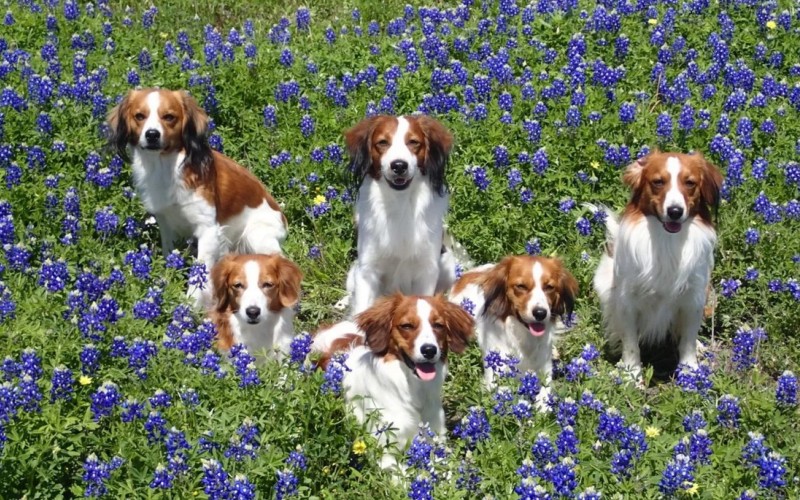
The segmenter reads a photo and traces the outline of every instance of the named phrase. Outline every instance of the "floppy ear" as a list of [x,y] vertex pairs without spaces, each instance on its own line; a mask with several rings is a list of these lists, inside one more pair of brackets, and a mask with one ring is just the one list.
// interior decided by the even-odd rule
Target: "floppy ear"
[[445,173],[446,167],[453,144],[453,136],[440,122],[428,116],[423,115],[416,118],[426,138],[426,152],[425,159],[422,166],[422,173],[429,176],[433,188],[441,197],[446,191],[446,180]]
[[564,267],[562,262],[559,261],[560,273],[557,291],[558,295],[553,308],[553,313],[563,316],[568,316],[574,311],[575,298],[578,292],[578,283],[572,274]]
[[483,312],[483,316],[505,317],[511,314],[511,304],[507,295],[507,274],[513,257],[507,257],[486,273],[481,285],[486,299]]
[[130,131],[128,127],[126,118],[131,95],[135,91],[129,91],[120,103],[110,110],[107,116],[107,120],[109,127],[108,143],[123,160],[129,160],[127,149]]
[[448,301],[447,302],[440,294],[437,298],[439,302],[447,333],[448,345],[449,350],[459,354],[464,352],[469,341],[473,336],[473,330],[474,322],[472,316],[459,306]]
[[704,166],[703,177],[701,187],[701,197],[704,203],[709,207],[718,208],[720,201],[720,193],[723,182],[723,178],[718,168],[707,160],[701,156]]
[[183,126],[183,134],[182,139],[188,164],[198,168],[202,179],[207,175],[212,159],[212,151],[209,145],[207,136],[208,132],[208,117],[204,110],[200,107],[196,100],[185,91],[179,91],[179,96],[183,104],[185,114]]
[[403,297],[399,292],[393,295],[383,297],[379,299],[368,309],[359,314],[355,317],[355,321],[358,327],[365,333],[366,345],[377,355],[384,355],[388,349],[391,336],[392,323],[395,310]]
[[211,272],[211,282],[213,290],[214,308],[217,312],[224,312],[230,308],[233,302],[233,298],[229,294],[228,279],[232,270],[232,265],[235,257],[234,254],[227,254],[214,265]]
[[643,170],[653,152],[652,152],[642,158],[640,158],[627,166],[623,174],[623,182],[629,186],[634,191],[639,188],[641,181]]
[[278,256],[278,262],[277,266],[278,276],[277,284],[279,301],[282,308],[291,308],[296,304],[299,298],[301,281],[303,277],[303,273],[295,263],[284,257]]
[[[384,115],[376,115],[364,119],[344,133],[345,141],[350,159],[348,170],[351,178],[349,183],[357,189],[361,184],[366,176],[371,174],[372,168],[372,158],[370,152],[370,142],[373,131],[378,120],[384,117]],[[374,172],[372,176],[378,178]]]

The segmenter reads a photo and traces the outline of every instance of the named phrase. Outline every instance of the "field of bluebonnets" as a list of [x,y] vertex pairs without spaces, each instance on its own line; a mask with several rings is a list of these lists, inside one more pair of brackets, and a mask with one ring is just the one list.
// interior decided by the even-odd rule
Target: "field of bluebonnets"
[[[800,366],[800,201],[800,4],[770,1],[539,0],[535,2],[472,0],[426,6],[364,0],[259,7],[260,2],[121,6],[119,1],[6,0],[0,42],[0,371],[0,498],[58,498],[75,496],[209,498],[563,498],[799,498],[800,446],[796,375]],[[409,466],[402,482],[377,467],[376,438],[346,413],[335,371],[326,376],[303,364],[309,337],[299,335],[291,360],[254,368],[246,351],[224,360],[212,350],[213,329],[185,304],[186,282],[203,274],[187,250],[162,258],[157,229],[133,194],[128,167],[104,146],[104,116],[126,90],[139,85],[190,89],[214,120],[210,143],[255,171],[284,207],[291,227],[285,250],[305,271],[298,334],[341,316],[331,305],[340,299],[353,245],[353,193],[343,181],[346,161],[341,131],[367,114],[423,112],[438,116],[457,139],[448,174],[452,196],[448,225],[478,264],[522,252],[560,255],[582,286],[572,330],[562,339],[550,413],[535,413],[530,403],[540,387],[533,375],[515,373],[514,360],[491,356],[488,362],[510,374],[493,393],[481,388],[481,352],[475,347],[452,361],[444,402],[450,428],[446,441],[421,433],[403,460]],[[603,226],[581,203],[598,201],[619,209],[628,198],[619,173],[629,162],[654,148],[704,151],[725,173],[714,284],[716,306],[702,333],[706,348],[700,370],[667,371],[641,391],[621,379],[603,348],[601,318],[590,280],[602,248]]]

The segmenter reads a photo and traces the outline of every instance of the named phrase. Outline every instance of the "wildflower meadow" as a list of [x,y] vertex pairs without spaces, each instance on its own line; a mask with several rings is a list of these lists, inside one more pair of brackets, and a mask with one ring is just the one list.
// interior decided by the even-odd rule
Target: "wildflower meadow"
[[[4,0],[0,44],[0,498],[382,498],[395,499],[800,498],[800,417],[797,376],[800,366],[800,6],[796,0],[476,0],[420,2],[357,0],[203,2],[125,3],[116,1]],[[456,141],[447,174],[451,200],[447,225],[477,265],[524,252],[559,256],[581,283],[575,311],[561,340],[548,411],[538,412],[533,404],[542,381],[517,369],[517,360],[491,353],[484,359],[476,345],[452,359],[445,387],[446,436],[434,436],[425,426],[400,460],[404,473],[381,470],[377,438],[349,414],[340,393],[345,362],[333,361],[328,372],[315,371],[308,355],[311,333],[344,315],[332,306],[344,296],[345,275],[354,255],[353,186],[349,185],[342,131],[370,114],[431,113],[452,131]],[[186,299],[187,284],[201,282],[208,270],[193,261],[191,246],[162,257],[157,226],[134,194],[129,167],[107,147],[105,116],[127,90],[140,85],[188,89],[212,117],[210,144],[255,172],[282,205],[290,225],[284,251],[305,273],[290,360],[255,365],[253,354],[239,346],[223,357],[213,347],[215,329]],[[604,347],[602,317],[590,282],[603,249],[603,214],[583,207],[588,202],[621,210],[629,195],[620,178],[623,167],[653,149],[702,152],[724,172],[723,200],[716,217],[719,239],[699,369],[680,367],[664,352],[651,353],[646,389],[638,388],[619,372]],[[483,388],[483,365],[503,373],[496,390]]]

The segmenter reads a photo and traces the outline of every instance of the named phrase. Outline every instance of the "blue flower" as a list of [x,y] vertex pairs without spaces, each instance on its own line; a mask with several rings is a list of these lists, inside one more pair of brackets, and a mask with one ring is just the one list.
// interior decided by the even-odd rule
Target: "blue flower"
[[91,395],[91,409],[93,416],[95,422],[99,421],[102,417],[111,415],[112,411],[121,401],[121,394],[119,393],[118,386],[112,382],[106,380],[96,392]]
[[783,372],[777,381],[776,391],[775,395],[778,406],[787,407],[789,408],[797,406],[798,402],[798,381],[793,372],[787,370]]
[[332,393],[339,395],[342,389],[342,383],[345,373],[352,370],[346,365],[347,355],[346,353],[339,353],[331,358],[325,372],[324,376],[325,380],[320,389],[323,394]]
[[42,263],[37,283],[40,286],[44,286],[48,292],[57,292],[63,290],[69,280],[69,273],[66,262],[62,259],[54,261],[48,258]]
[[276,500],[281,500],[286,497],[295,496],[298,492],[298,479],[292,471],[288,469],[276,471],[277,477],[277,481],[274,487],[275,489]]
[[154,471],[153,478],[148,486],[152,489],[168,489],[172,488],[174,476],[172,474],[163,464],[159,464]]
[[757,361],[755,354],[759,344],[767,339],[766,332],[761,328],[756,328],[751,330],[746,328],[739,328],[733,340],[733,354],[732,359],[737,371],[745,371],[755,365]]
[[673,495],[680,489],[688,489],[692,484],[694,480],[694,468],[689,458],[683,455],[679,455],[668,462],[666,469],[662,472],[662,477],[659,483],[659,490],[664,494],[669,496]]
[[294,364],[301,365],[303,364],[307,356],[311,350],[311,344],[313,343],[313,339],[308,332],[302,332],[301,334],[294,337],[290,344],[290,362]]
[[54,369],[51,381],[50,398],[51,404],[57,400],[70,400],[74,391],[73,385],[74,387],[75,380],[72,371],[64,365],[60,365]]
[[731,428],[738,428],[741,411],[738,398],[728,394],[722,396],[719,400],[717,406],[717,421],[721,426]]
[[90,375],[95,373],[99,369],[100,350],[93,344],[85,344],[80,354],[81,370],[84,375]]
[[147,419],[144,424],[144,430],[145,428],[148,443],[158,443],[163,442],[167,432],[166,426],[167,422],[166,420],[159,411],[151,411]]
[[472,175],[472,180],[479,191],[486,191],[491,181],[487,176],[486,170],[482,167],[478,166],[474,166],[470,167],[465,167],[465,175]]
[[763,488],[773,490],[779,490],[786,486],[786,479],[783,477],[787,474],[786,463],[786,459],[782,456],[775,452],[770,452],[761,456],[757,462],[759,479],[759,485]]
[[165,408],[171,406],[171,399],[170,395],[161,389],[157,389],[152,397],[149,398],[149,401],[152,408]]
[[479,442],[489,439],[490,425],[484,408],[476,407],[469,408],[469,413],[463,417],[460,422],[456,425],[453,431],[454,435],[466,441],[470,447],[475,447]]
[[677,367],[675,382],[683,390],[689,392],[697,392],[703,395],[707,395],[713,384],[710,379],[711,371],[709,365],[699,365],[696,369],[686,364],[682,364]]
[[118,457],[114,457],[109,463],[105,463],[99,460],[96,454],[92,453],[86,459],[83,465],[84,474],[81,476],[85,486],[84,496],[89,497],[100,497],[105,495],[108,491],[105,481],[109,478],[112,472],[121,466],[124,461]]
[[210,500],[226,500],[230,498],[230,485],[229,476],[218,461],[213,459],[207,460],[202,460],[203,472],[203,477],[201,481],[204,488],[204,492],[208,496]]
[[706,427],[707,423],[701,411],[697,410],[693,410],[692,413],[687,416],[683,419],[683,427],[686,432],[693,432]]

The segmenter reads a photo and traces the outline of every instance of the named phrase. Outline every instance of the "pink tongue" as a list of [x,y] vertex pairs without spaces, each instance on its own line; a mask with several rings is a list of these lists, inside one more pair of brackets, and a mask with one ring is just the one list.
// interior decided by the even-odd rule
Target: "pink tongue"
[[415,369],[416,373],[421,380],[425,381],[429,381],[435,378],[436,374],[436,367],[434,363],[415,363]]
[[681,223],[677,222],[666,222],[665,221],[664,226],[667,231],[671,233],[676,233],[680,231],[682,226],[681,227]]
[[528,325],[529,331],[532,335],[537,337],[543,335],[545,331],[545,323],[536,322]]

